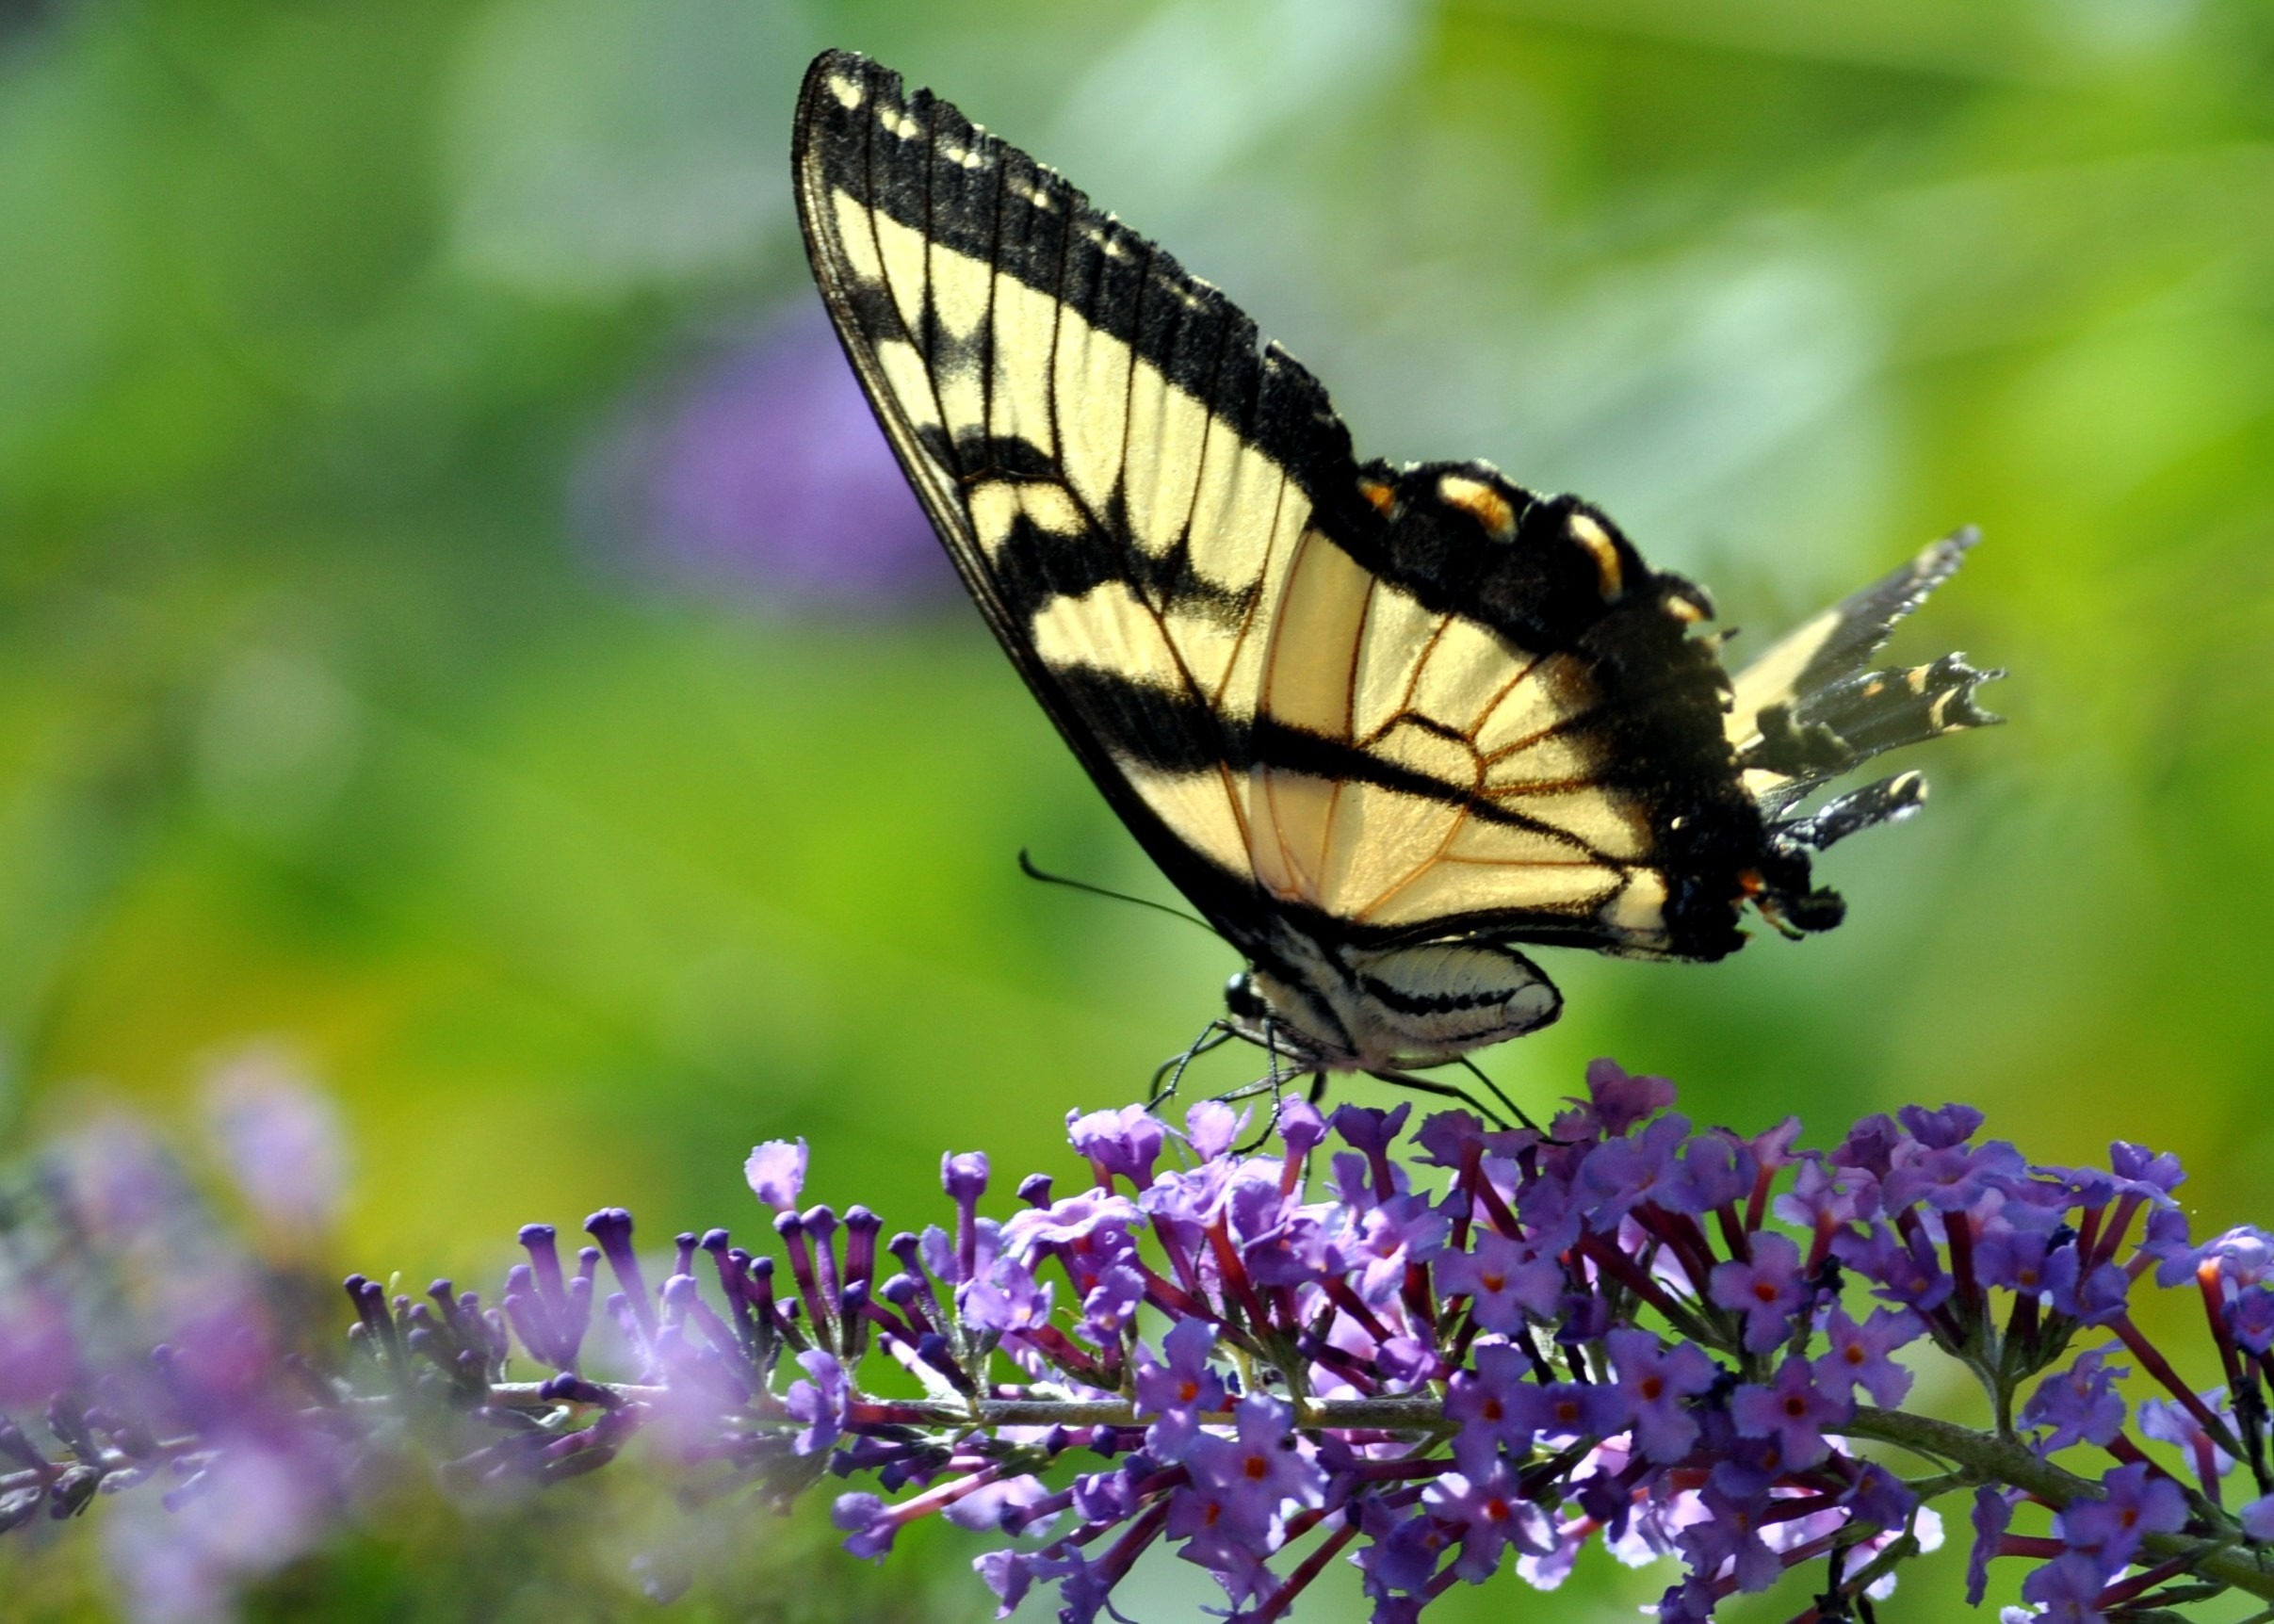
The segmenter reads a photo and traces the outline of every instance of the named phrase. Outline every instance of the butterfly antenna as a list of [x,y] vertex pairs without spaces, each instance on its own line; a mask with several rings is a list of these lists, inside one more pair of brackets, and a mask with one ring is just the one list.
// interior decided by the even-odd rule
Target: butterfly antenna
[[1147,908],[1184,921],[1215,935],[1216,932],[1202,919],[1163,903],[1116,891],[1085,882],[1042,869],[1033,863],[1028,851],[1022,849],[1017,857],[1022,872],[1031,879]]

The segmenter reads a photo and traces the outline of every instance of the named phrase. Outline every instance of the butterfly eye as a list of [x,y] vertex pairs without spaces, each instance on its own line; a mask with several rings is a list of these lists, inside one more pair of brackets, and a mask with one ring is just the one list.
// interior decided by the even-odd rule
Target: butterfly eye
[[1225,991],[1225,999],[1227,1010],[1233,1016],[1244,1019],[1261,1019],[1267,1012],[1263,999],[1254,987],[1252,974],[1242,972],[1228,979]]

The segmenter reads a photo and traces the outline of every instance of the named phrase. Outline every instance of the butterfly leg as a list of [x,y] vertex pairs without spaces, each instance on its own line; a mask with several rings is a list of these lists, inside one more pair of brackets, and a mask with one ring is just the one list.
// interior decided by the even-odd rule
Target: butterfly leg
[[1524,1128],[1547,1137],[1544,1131],[1519,1108],[1515,1105],[1494,1081],[1466,1056],[1456,1057],[1459,1064],[1480,1081],[1498,1102]]
[[1429,1094],[1460,1101],[1497,1127],[1507,1127],[1507,1120],[1467,1090],[1452,1084],[1421,1078],[1409,1073],[1389,1070],[1373,1070],[1366,1074],[1380,1080]]
[[1223,1046],[1236,1034],[1233,1029],[1222,1020],[1210,1021],[1184,1052],[1162,1063],[1153,1075],[1146,1098],[1146,1109],[1151,1110],[1174,1096],[1178,1090],[1185,1071],[1194,1059]]
[[1320,1104],[1324,1097],[1327,1087],[1328,1074],[1323,1070],[1312,1072],[1310,1083],[1307,1093],[1307,1102],[1315,1108]]
[[1226,1101],[1247,1098],[1269,1090],[1273,1103],[1261,1129],[1247,1145],[1234,1147],[1235,1154],[1245,1156],[1252,1153],[1266,1142],[1276,1124],[1284,1084],[1293,1073],[1282,1071],[1275,1024],[1267,1015],[1262,1023],[1262,1036],[1267,1054],[1267,1072],[1264,1078],[1217,1097]]

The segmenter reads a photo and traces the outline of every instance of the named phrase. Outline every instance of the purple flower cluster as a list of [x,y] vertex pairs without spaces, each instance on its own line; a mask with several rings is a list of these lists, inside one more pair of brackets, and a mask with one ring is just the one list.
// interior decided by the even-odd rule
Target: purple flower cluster
[[[1241,1149],[1250,1119],[1216,1099],[1193,1106],[1178,1131],[1141,1107],[1069,1118],[1089,1184],[1062,1197],[1042,1175],[1018,1185],[1019,1210],[991,1217],[984,1156],[943,1160],[951,1223],[891,1236],[867,1209],[800,1208],[804,1145],[760,1145],[745,1168],[778,1243],[758,1254],[714,1229],[643,1262],[627,1213],[601,1210],[573,1264],[536,1225],[495,1307],[440,1281],[418,1302],[352,1276],[357,1357],[336,1372],[290,1363],[251,1401],[176,1350],[156,1361],[161,1380],[47,1406],[53,1450],[0,1430],[0,1517],[69,1516],[116,1479],[224,1466],[247,1427],[319,1439],[324,1481],[348,1495],[371,1456],[439,1438],[447,1481],[468,1487],[544,1485],[593,1470],[644,1436],[686,1493],[790,1498],[833,1474],[866,1482],[834,1504],[850,1551],[876,1558],[928,1515],[1005,1541],[974,1563],[1007,1612],[1047,1584],[1069,1624],[1111,1615],[1114,1586],[1156,1546],[1208,1571],[1239,1619],[1277,1619],[1335,1563],[1354,1564],[1379,1621],[1409,1620],[1443,1591],[1510,1567],[1535,1588],[1557,1585],[1592,1541],[1623,1564],[1678,1563],[1657,1616],[1690,1620],[1807,1567],[1805,1619],[1865,1618],[1904,1561],[1941,1541],[1935,1497],[1971,1492],[1973,1600],[1999,1559],[2025,1563],[2018,1616],[2080,1620],[2139,1615],[2230,1588],[2274,1599],[2266,1389],[2274,1374],[2274,1239],[2245,1228],[2196,1244],[2175,1202],[2176,1162],[2119,1144],[2106,1169],[2032,1166],[1962,1106],[1867,1118],[1828,1150],[1799,1150],[1796,1121],[1749,1138],[1675,1115],[1671,1086],[1602,1062],[1547,1131],[1493,1129],[1457,1110],[1428,1115],[1278,1102],[1271,1146]],[[2199,1294],[2221,1381],[2198,1392],[2131,1315],[2143,1283]],[[1976,1378],[1997,1421],[1979,1431],[1904,1411],[1917,1363],[1940,1356]],[[2231,1509],[2223,1483],[2241,1468],[2252,1486]],[[516,1349],[551,1374],[511,1380]]]

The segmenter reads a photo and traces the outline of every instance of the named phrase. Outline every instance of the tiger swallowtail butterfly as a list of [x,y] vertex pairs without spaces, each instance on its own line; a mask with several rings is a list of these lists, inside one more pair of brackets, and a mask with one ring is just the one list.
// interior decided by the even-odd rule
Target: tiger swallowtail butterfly
[[1221,293],[1031,157],[862,56],[829,51],[808,70],[796,115],[795,194],[813,270],[850,360],[901,464],[982,613],[1079,758],[1146,852],[1250,966],[1231,982],[1222,1031],[1265,1045],[1298,1071],[1358,1071],[1450,1093],[1410,1074],[1552,1022],[1561,995],[1517,944],[1584,948],[1626,957],[1714,961],[1741,947],[1748,906],[1787,935],[1830,929],[1844,911],[1837,894],[1811,884],[1810,852],[1917,808],[1925,785],[1907,771],[1803,811],[1809,792],[1885,750],[1996,721],[1974,702],[1982,673],[1955,654],[1912,669],[1868,669],[1894,625],[1957,569],[1974,534],[1960,530],[1809,622],[1730,679],[1699,587],[1649,566],[1604,512],[1579,498],[1525,491],[1485,463],[1360,463],[1321,384]]

